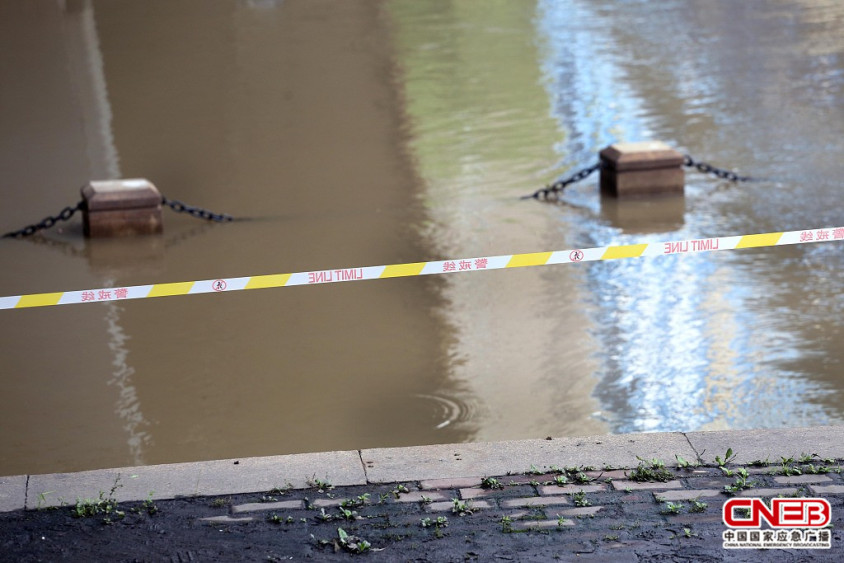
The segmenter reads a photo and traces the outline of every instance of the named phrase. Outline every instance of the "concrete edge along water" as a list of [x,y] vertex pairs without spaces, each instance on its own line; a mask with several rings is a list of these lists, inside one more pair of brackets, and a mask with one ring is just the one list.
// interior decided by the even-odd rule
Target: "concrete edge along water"
[[633,258],[655,257],[676,254],[684,254],[836,241],[844,241],[844,226],[806,230],[743,235],[711,238],[552,251],[375,266],[344,268],[314,271],[145,285],[91,289],[0,297],[0,309],[12,309],[127,300],[169,296],[227,292],[243,290],[357,281],[388,278],[455,273]]

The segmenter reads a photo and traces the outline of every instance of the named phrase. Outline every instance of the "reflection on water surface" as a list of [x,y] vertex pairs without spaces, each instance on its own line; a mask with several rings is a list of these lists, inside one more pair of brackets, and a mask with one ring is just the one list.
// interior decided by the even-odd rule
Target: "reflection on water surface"
[[[830,91],[841,99],[842,70],[840,54],[844,44],[836,30],[844,11],[837,3],[818,2],[775,7],[757,3],[666,2],[644,13],[640,4],[541,2],[539,26],[547,40],[543,66],[554,102],[552,111],[571,138],[571,157],[614,142],[656,137],[710,161],[781,181],[732,186],[698,174],[688,174],[685,218],[669,232],[646,236],[622,220],[618,202],[601,202],[602,221],[584,220],[572,247],[832,226],[840,222],[838,174],[841,164],[830,154],[841,151],[842,109],[828,104]],[[841,312],[841,249],[808,247],[681,259],[603,263],[587,270],[598,329],[593,333],[603,346],[596,395],[607,408],[614,431],[794,426],[829,423],[841,420],[841,356],[834,346]],[[819,88],[818,71],[839,78]]]
[[[469,257],[839,225],[844,73],[840,27],[844,9],[834,1],[728,2],[497,1],[493,2],[207,2],[0,1],[0,164],[6,185],[0,219],[4,232],[75,202],[78,187],[93,177],[148,177],[168,196],[254,220],[211,226],[168,213],[163,236],[145,239],[84,241],[75,223],[32,241],[0,241],[0,295]],[[0,415],[0,475],[362,447],[654,430],[767,427],[838,423],[842,418],[842,249],[831,244],[492,272],[439,279],[420,278],[5,312],[0,335],[5,410]],[[598,198],[595,177],[570,188],[558,205],[517,199],[596,160],[598,150],[613,142],[659,138],[703,160],[776,181],[734,185],[689,172],[685,198],[626,203]]]

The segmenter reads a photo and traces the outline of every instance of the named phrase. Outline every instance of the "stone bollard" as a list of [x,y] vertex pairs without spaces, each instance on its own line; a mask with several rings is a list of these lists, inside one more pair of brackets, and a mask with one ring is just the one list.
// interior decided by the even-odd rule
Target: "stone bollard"
[[122,179],[124,180],[93,181],[84,186],[81,191],[85,204],[83,211],[84,234],[88,237],[111,237],[162,233],[161,195],[152,183],[144,179]]
[[637,197],[664,194],[683,194],[684,188],[683,154],[659,141],[630,143],[616,143],[600,151],[601,169],[600,185],[602,193],[619,198]]

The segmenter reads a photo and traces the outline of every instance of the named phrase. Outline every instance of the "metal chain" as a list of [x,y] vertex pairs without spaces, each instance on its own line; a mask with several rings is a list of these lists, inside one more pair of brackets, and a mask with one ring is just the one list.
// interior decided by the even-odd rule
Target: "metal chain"
[[[601,168],[600,161],[598,164],[582,169],[569,177],[558,181],[537,191],[530,195],[524,196],[520,199],[540,199],[547,200],[553,194],[555,198],[569,185],[582,180]],[[684,166],[696,168],[700,172],[708,174],[712,174],[720,178],[736,182],[749,182],[764,181],[764,178],[759,178],[746,176],[742,176],[733,171],[718,168],[708,163],[695,161],[690,155],[686,154],[683,161]]]
[[706,174],[713,174],[717,177],[735,182],[747,182],[762,181],[762,179],[739,175],[733,171],[721,169],[704,162],[697,162],[689,155],[687,153],[684,157],[684,166],[689,167],[694,167],[699,171]]
[[[73,207],[65,207],[57,216],[49,216],[43,219],[39,222],[25,227],[19,230],[9,232],[3,235],[0,238],[17,238],[30,236],[41,230],[50,228],[60,221],[68,221],[76,212],[84,209],[86,204],[84,200],[82,200]],[[204,209],[188,205],[176,200],[169,200],[165,197],[162,197],[162,205],[168,206],[176,212],[187,213],[195,217],[216,222],[225,222],[234,221],[233,217],[227,214],[217,214]]]
[[537,191],[530,195],[524,196],[520,199],[539,199],[541,195],[543,200],[547,200],[552,192],[555,197],[569,185],[581,181],[599,169],[601,166],[600,160],[598,163],[589,167],[580,170],[567,178],[558,181]]
[[216,222],[225,222],[234,221],[233,217],[227,214],[217,214],[201,208],[188,205],[176,200],[170,200],[165,197],[162,197],[162,205],[168,206],[174,211],[180,213],[187,213],[194,217]]
[[[547,200],[552,193],[556,197],[569,185],[583,180],[602,167],[600,162],[578,171],[572,175],[536,191],[530,195],[524,196],[520,199],[540,199]],[[57,216],[48,216],[38,223],[27,226],[22,229],[4,234],[1,238],[15,238],[29,236],[43,229],[49,228],[59,221],[67,221],[78,211],[84,208],[86,202],[82,200],[73,207],[65,207]],[[162,196],[162,204],[179,213],[187,213],[194,217],[215,222],[229,222],[235,220],[231,215],[215,213],[199,207],[191,206],[177,200],[171,200]],[[684,165],[688,167],[694,167],[702,173],[711,173],[720,178],[732,181],[747,182],[757,181],[761,179],[738,175],[732,171],[721,169],[704,162],[697,162],[689,155],[684,155]]]
[[53,226],[59,221],[67,221],[78,211],[83,209],[86,201],[82,200],[73,207],[65,207],[57,216],[49,216],[43,219],[39,222],[25,227],[19,230],[9,232],[3,235],[2,238],[16,238],[30,236],[43,229],[47,229]]

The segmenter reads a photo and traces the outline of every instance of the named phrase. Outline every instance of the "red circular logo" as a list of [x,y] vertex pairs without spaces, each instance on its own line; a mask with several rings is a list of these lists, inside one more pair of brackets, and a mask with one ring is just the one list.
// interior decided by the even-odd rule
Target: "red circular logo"
[[578,262],[582,260],[584,258],[584,254],[583,251],[579,250],[573,250],[570,254],[569,256],[570,260],[574,262]]
[[212,282],[212,289],[215,291],[223,291],[227,288],[227,283],[223,279],[219,279]]

